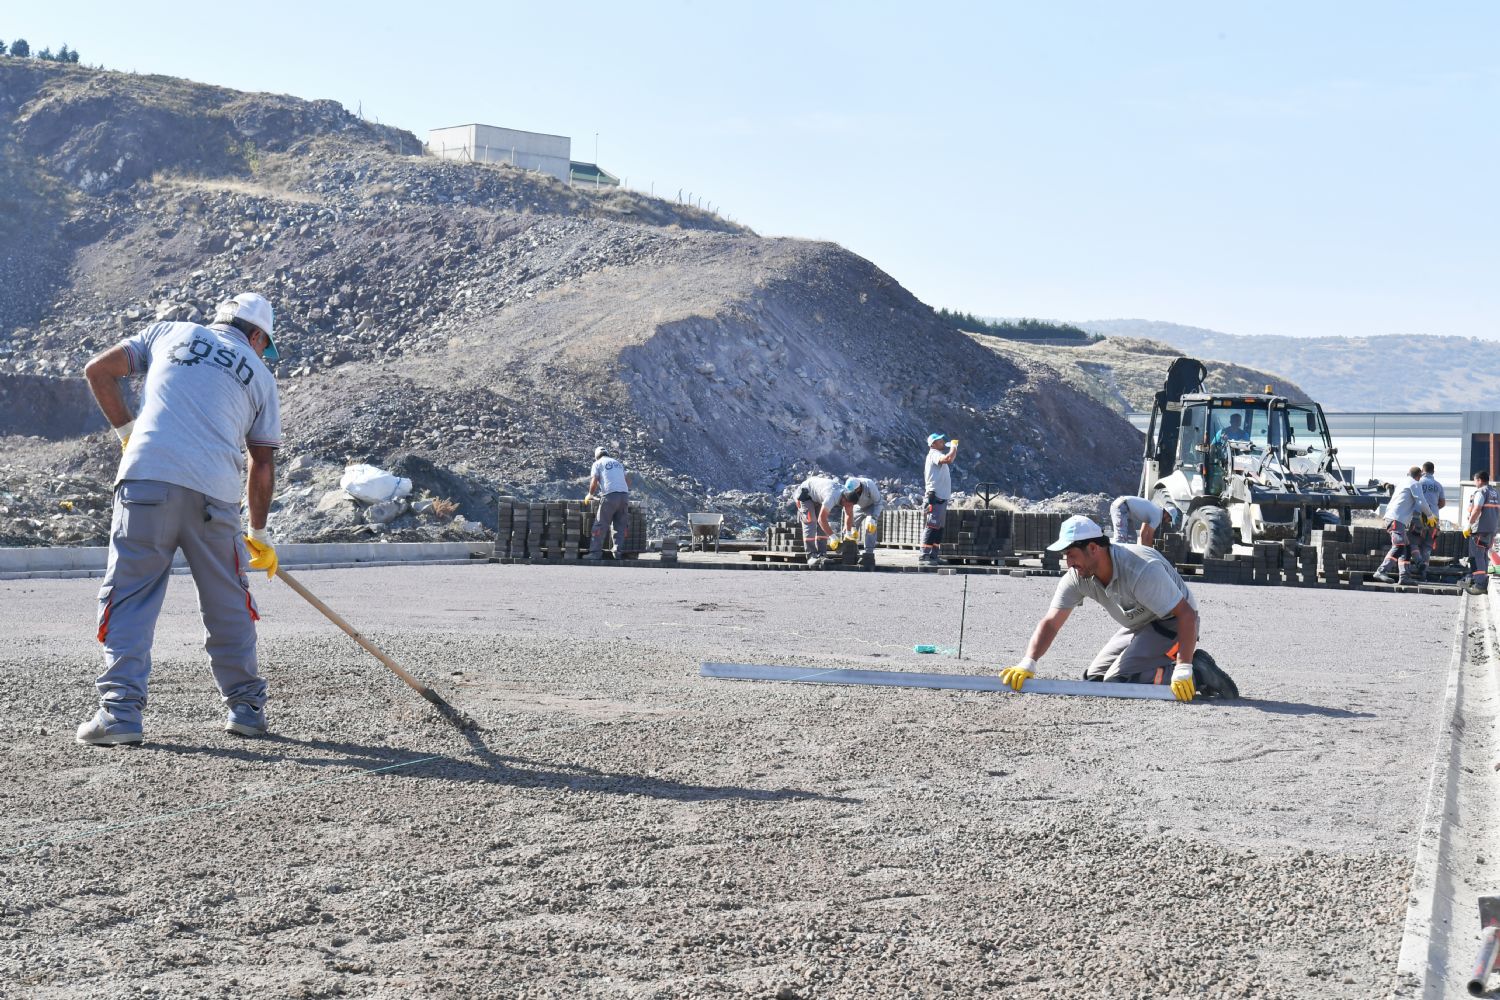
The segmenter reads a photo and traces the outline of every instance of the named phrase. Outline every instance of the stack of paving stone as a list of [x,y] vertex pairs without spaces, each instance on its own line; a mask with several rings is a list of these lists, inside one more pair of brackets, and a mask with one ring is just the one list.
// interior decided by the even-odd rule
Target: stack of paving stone
[[920,547],[925,529],[925,511],[911,508],[885,509],[881,514],[879,526],[879,543],[882,547],[903,548],[916,548]]
[[1163,554],[1168,561],[1175,565],[1185,564],[1189,561],[1190,551],[1186,536],[1183,532],[1167,531],[1157,532],[1154,541],[1154,547]]
[[800,522],[796,521],[783,521],[769,526],[766,531],[766,547],[767,551],[784,552],[799,552],[804,551],[804,544]]
[[1047,546],[1056,540],[1065,515],[1056,513],[1017,511],[1012,515],[1011,546],[1014,552],[1036,555],[1047,551]]
[[1010,512],[992,509],[947,510],[939,551],[943,557],[964,560],[982,560],[995,561],[1011,552],[1010,537],[1012,526],[1012,516]]
[[660,545],[660,560],[663,564],[678,563],[679,541],[676,536],[663,536]]
[[[578,500],[526,502],[507,497],[499,501],[495,548],[496,557],[506,561],[575,561],[587,553],[595,518],[595,507]],[[627,558],[637,555],[645,549],[645,515],[639,504],[631,503],[628,508],[627,532],[622,549]]]

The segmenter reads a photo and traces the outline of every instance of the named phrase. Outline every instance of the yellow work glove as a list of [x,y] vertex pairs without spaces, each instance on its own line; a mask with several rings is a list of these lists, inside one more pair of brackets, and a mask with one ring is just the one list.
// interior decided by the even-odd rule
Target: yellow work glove
[[1437,528],[1439,525],[1439,519],[1435,516],[1431,516],[1427,518],[1427,524],[1429,528]]
[[592,493],[584,497],[581,502],[586,508],[593,500]]
[[842,541],[841,537],[837,535],[833,535],[828,540],[827,544],[830,552],[834,552],[838,551]]
[[1465,526],[1463,530],[1463,536],[1466,540],[1470,537],[1471,531],[1471,526]]
[[960,442],[958,438],[951,439],[949,444],[950,450],[956,448]]
[[877,523],[873,520],[867,521],[865,529],[867,533],[873,534],[877,531],[878,527]]
[[134,424],[134,419],[113,429],[119,439],[122,452],[125,450]]
[[1177,662],[1174,669],[1170,686],[1173,693],[1180,702],[1190,702],[1195,697],[1196,691],[1193,679],[1192,663]]
[[265,529],[252,529],[243,537],[251,558],[249,565],[251,569],[264,570],[268,579],[274,578],[279,566],[279,559]]
[[1015,692],[1020,692],[1025,681],[1035,676],[1033,668],[1034,664],[1029,661],[1023,661],[1021,665],[1005,668],[1000,673],[1000,678],[1004,684],[1009,685]]

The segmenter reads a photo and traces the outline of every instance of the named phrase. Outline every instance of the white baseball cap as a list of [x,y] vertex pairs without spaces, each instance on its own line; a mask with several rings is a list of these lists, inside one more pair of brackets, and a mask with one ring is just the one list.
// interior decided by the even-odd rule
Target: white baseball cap
[[1066,519],[1061,525],[1058,539],[1047,547],[1049,551],[1061,551],[1078,542],[1105,537],[1102,529],[1091,519],[1083,515],[1074,515]]
[[242,319],[264,332],[269,342],[264,355],[265,359],[271,361],[279,360],[279,354],[273,338],[274,313],[271,304],[262,296],[256,293],[244,292],[218,305],[215,316],[215,322],[227,322],[233,319]]

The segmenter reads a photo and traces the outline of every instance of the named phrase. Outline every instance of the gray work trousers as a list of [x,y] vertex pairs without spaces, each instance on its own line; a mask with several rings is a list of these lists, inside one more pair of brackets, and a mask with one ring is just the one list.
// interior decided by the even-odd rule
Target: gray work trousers
[[[798,500],[799,517],[802,522],[805,553],[810,557],[828,555],[828,536],[823,533],[820,521],[823,507],[813,500],[804,501]],[[835,525],[836,512],[830,510],[829,514],[831,526]]]
[[104,671],[96,681],[102,707],[121,722],[138,725],[146,702],[153,638],[176,551],[181,548],[193,578],[214,678],[225,704],[246,703],[260,710],[267,699],[267,682],[258,674],[255,622],[259,618],[246,575],[248,556],[242,539],[238,507],[181,486],[150,480],[122,481],[115,494],[107,570],[98,597],[98,638],[104,648]]
[[883,508],[878,506],[867,511],[856,507],[853,522],[853,526],[863,551],[872,555],[877,547],[879,520]]
[[1411,557],[1411,561],[1415,569],[1425,569],[1430,562],[1439,530],[1422,524],[1409,528],[1408,533]]
[[[1134,631],[1123,627],[1107,641],[1085,671],[1085,679],[1142,683],[1169,683],[1178,643],[1176,636],[1179,626],[1174,615],[1156,622],[1165,633],[1150,623]],[[1163,680],[1158,680],[1156,674],[1157,668],[1164,668]]]
[[1468,538],[1468,556],[1471,582],[1482,589],[1487,589],[1488,583],[1489,551],[1494,538],[1494,533],[1473,531]]
[[618,491],[607,494],[601,499],[591,534],[590,549],[590,556],[601,556],[606,535],[611,535],[614,556],[619,560],[623,555],[628,528],[628,491]]

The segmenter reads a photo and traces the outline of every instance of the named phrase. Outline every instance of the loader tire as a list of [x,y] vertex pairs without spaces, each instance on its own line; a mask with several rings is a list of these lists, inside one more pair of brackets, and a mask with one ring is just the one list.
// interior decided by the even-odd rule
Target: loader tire
[[1186,525],[1190,550],[1206,558],[1227,558],[1232,554],[1234,539],[1233,528],[1227,511],[1218,507],[1201,507],[1190,516]]

